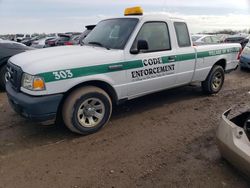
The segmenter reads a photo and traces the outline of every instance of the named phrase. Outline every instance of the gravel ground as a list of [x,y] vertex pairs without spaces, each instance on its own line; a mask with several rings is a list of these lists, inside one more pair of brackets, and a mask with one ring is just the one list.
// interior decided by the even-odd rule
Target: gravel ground
[[235,104],[247,104],[250,100],[250,72],[238,71],[226,75],[226,80],[223,89],[219,94],[211,96],[203,95],[199,86],[195,85],[183,87],[154,94],[131,101],[115,108],[110,123],[98,133],[87,136],[79,136],[72,133],[62,126],[44,126],[26,121],[13,112],[7,102],[6,93],[0,93],[0,188],[55,187],[77,188],[84,187],[207,187],[219,188],[223,187],[242,188],[250,187],[250,183],[234,168],[221,158],[216,146],[215,133],[222,113]]

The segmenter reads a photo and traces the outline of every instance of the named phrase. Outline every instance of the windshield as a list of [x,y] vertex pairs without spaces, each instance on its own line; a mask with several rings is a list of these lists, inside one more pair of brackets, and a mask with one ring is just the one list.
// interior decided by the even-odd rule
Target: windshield
[[101,21],[93,30],[82,42],[86,45],[96,45],[110,49],[124,49],[125,46],[138,21],[138,19],[134,18],[119,18],[117,19],[112,19]]

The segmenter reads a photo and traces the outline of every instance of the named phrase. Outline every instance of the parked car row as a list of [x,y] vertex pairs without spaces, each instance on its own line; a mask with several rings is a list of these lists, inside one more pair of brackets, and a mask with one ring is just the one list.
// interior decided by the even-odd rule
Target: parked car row
[[45,47],[64,46],[65,45],[76,45],[80,44],[79,40],[80,36],[80,34],[58,34],[60,35],[56,38],[52,38],[45,40]]
[[69,45],[77,45],[81,44],[81,42],[90,32],[95,26],[96,25],[88,25],[90,26],[86,26],[86,28],[84,32],[83,33],[77,32],[70,32],[58,34],[51,36],[39,35],[41,36],[36,36],[32,38],[25,38],[22,40],[20,42],[28,46],[30,46],[34,48],[42,48],[58,46]]
[[17,34],[14,40],[18,41],[20,42],[18,42],[7,40],[0,39],[0,89],[4,89],[5,88],[6,78],[6,66],[9,59],[11,57],[20,53],[30,50],[38,49],[57,46],[70,45],[76,45],[83,44],[82,41],[91,31],[95,26],[96,25],[88,25],[90,26],[86,26],[86,30],[82,33],[70,32],[71,33],[59,34],[50,35],[48,36],[44,35],[30,36],[32,35]]
[[216,36],[216,35],[198,34],[194,34],[196,35],[192,35],[192,39],[193,43],[195,46],[204,45],[212,44],[227,43],[237,43],[241,44],[242,48],[244,48],[249,41],[250,36],[249,35],[245,35],[239,34],[230,36],[228,35],[222,35]]
[[33,35],[27,34],[5,35],[1,36],[0,35],[0,39],[8,40],[12,41],[19,42],[26,45],[27,46],[31,46],[35,48],[42,48],[58,46],[67,45],[77,45],[81,44],[81,42],[90,32],[95,26],[96,25],[87,25],[85,28],[84,32],[70,32],[55,34],[45,35],[47,34],[31,34]]

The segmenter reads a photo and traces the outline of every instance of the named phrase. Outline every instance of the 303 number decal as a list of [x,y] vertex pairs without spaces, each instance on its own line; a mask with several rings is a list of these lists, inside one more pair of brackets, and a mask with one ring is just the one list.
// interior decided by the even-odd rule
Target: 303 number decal
[[59,71],[53,72],[53,74],[56,80],[66,79],[74,77],[73,76],[73,72],[72,74],[71,70],[62,70],[64,71]]

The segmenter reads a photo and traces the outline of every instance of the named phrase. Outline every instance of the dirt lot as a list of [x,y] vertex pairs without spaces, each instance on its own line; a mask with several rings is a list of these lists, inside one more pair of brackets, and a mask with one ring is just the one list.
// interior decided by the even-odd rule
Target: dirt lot
[[250,183],[239,174],[234,168],[221,158],[216,146],[215,131],[222,113],[234,104],[250,102],[250,72],[243,72],[239,70],[226,76],[226,80],[223,90],[218,95],[206,96],[202,94],[199,87],[194,85],[162,92],[131,101],[121,106],[115,108],[111,121],[104,129],[93,135],[82,137],[71,133],[62,126],[44,126],[28,122],[14,113],[9,107],[5,93],[0,94],[0,188],[31,187],[64,187],[68,188],[89,187],[215,187],[250,187]]

